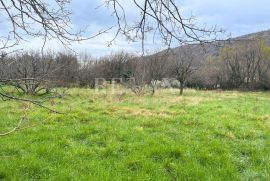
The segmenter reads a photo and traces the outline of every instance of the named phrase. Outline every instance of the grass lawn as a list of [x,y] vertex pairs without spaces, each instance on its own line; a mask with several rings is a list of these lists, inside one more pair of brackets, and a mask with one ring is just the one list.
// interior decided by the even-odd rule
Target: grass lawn
[[[121,89],[119,93],[96,92],[89,89],[71,89],[65,98],[52,100],[46,103],[55,109],[67,113],[62,115],[51,113],[41,108],[14,101],[0,101],[0,133],[6,132],[16,126],[22,115],[26,114],[28,119],[23,123],[22,127],[30,127],[0,138],[0,180],[123,180],[270,180],[270,93],[263,92],[205,91],[185,90],[184,96],[178,96],[178,90],[159,90],[156,95],[138,97]],[[28,111],[24,108],[28,106],[32,106]]]

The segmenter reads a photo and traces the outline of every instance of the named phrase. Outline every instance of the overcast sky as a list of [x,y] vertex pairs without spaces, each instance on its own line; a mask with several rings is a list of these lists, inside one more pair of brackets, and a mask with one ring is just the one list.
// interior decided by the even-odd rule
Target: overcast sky
[[[226,31],[231,33],[232,37],[269,29],[270,29],[270,0],[175,0],[180,6],[180,10],[186,15],[192,14],[196,17],[198,22],[202,24],[206,23],[209,26],[218,25],[216,26],[228,30]],[[83,27],[88,25],[89,34],[93,34],[104,28],[116,25],[116,21],[111,16],[111,11],[104,7],[96,9],[105,0],[72,0],[70,7],[73,13],[72,18],[73,27]],[[114,34],[114,31],[100,36],[97,38],[83,42],[73,47],[77,52],[88,52],[95,56],[103,55],[115,51],[119,51],[123,49],[129,51],[140,51],[140,43],[128,43],[122,38],[118,38],[114,45],[112,47],[108,47],[106,42],[112,38]],[[127,3],[132,0],[125,0],[125,8],[127,8],[128,17],[136,17],[137,13],[132,5]],[[23,45],[24,47],[35,48],[39,47],[38,40],[31,40],[31,41]],[[152,45],[149,41],[148,46],[149,49],[161,49],[163,48],[160,44]],[[59,49],[60,46],[56,42],[52,42],[49,46],[50,48],[54,47]]]

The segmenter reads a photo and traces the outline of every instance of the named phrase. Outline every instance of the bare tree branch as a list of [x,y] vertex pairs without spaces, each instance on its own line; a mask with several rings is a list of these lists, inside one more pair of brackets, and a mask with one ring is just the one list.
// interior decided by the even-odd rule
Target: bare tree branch
[[144,46],[146,39],[146,35],[152,33],[156,36],[158,34],[161,38],[166,46],[170,47],[174,41],[179,44],[194,43],[203,43],[210,42],[216,40],[218,34],[224,32],[222,29],[217,29],[217,27],[200,27],[196,25],[195,18],[191,16],[187,18],[183,18],[179,8],[174,0],[133,0],[133,5],[139,10],[140,14],[136,21],[132,23],[126,19],[126,14],[125,9],[121,3],[124,1],[118,0],[106,0],[106,6],[111,7],[114,15],[117,20],[117,31],[116,36],[112,39],[111,43],[115,40],[118,35],[121,34],[129,40],[132,41],[141,41],[142,45],[142,49],[144,53]]
[[71,18],[71,11],[67,8],[70,3],[70,0],[54,0],[49,3],[43,0],[9,0],[11,1],[0,0],[0,12],[5,16],[6,15],[8,21],[6,21],[11,28],[7,36],[0,37],[0,51],[8,50],[13,47],[17,45],[22,41],[26,41],[26,37],[37,37],[43,39],[42,50],[44,49],[47,40],[56,39],[60,42],[67,48],[69,48],[72,42],[77,42],[85,40],[91,39],[101,34],[105,33],[113,27],[102,30],[91,36],[84,36],[86,33],[86,28],[82,29],[75,30],[72,26]]
[[33,104],[37,106],[45,109],[51,112],[59,114],[65,114],[58,111],[52,109],[41,104],[39,101],[35,100],[26,99],[13,96],[6,94],[0,91],[0,98],[1,96],[2,100],[6,101],[7,100],[15,100],[24,102],[28,102]]

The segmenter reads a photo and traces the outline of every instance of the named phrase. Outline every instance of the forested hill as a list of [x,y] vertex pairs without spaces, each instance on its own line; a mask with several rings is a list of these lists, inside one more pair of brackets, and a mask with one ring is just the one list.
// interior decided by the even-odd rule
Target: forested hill
[[[263,31],[258,32],[240,36],[229,39],[229,41],[221,41],[212,43],[208,43],[203,45],[197,44],[192,45],[192,50],[193,54],[195,54],[197,58],[201,60],[210,56],[217,56],[219,53],[220,48],[224,47],[224,46],[229,44],[233,44],[236,42],[242,41],[243,42],[247,40],[250,40],[254,38],[261,38],[266,41],[264,42],[268,45],[270,45],[270,28],[269,30]],[[172,52],[181,52],[181,50],[186,46],[181,46],[172,49]],[[162,54],[165,52],[167,52],[167,50],[165,50],[160,52],[157,54]]]
[[245,35],[234,38],[234,39],[238,40],[245,39],[250,39],[258,37],[262,37],[265,41],[266,44],[269,45],[270,45],[270,28],[269,30],[263,31],[258,32]]

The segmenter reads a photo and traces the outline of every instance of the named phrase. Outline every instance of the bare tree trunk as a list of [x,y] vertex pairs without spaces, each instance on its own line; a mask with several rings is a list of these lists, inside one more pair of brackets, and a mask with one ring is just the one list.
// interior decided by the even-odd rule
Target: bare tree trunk
[[156,87],[152,86],[152,90],[151,95],[152,97],[155,93],[155,88]]
[[183,95],[183,87],[181,87],[180,90],[180,95]]
[[156,80],[152,80],[150,84],[151,90],[152,88],[151,95],[152,96],[155,94],[156,90],[156,83],[157,81]]
[[184,83],[182,82],[180,82],[180,88],[179,86],[180,90],[180,95],[183,95]]

